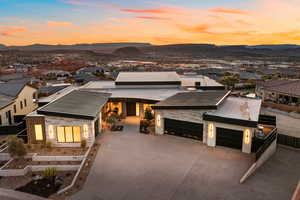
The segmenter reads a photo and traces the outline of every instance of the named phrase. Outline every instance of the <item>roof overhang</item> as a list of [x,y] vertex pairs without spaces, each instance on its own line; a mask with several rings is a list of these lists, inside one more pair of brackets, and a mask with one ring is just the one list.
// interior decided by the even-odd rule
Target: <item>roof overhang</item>
[[210,114],[204,113],[203,116],[203,120],[208,121],[216,122],[220,123],[229,124],[235,125],[248,127],[255,128],[258,126],[258,122],[254,121],[238,119],[224,117],[212,115]]

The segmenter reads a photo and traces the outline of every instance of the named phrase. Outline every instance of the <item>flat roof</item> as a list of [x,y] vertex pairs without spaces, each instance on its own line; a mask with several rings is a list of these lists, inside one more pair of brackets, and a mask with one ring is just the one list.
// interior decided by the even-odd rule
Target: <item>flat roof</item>
[[223,85],[212,79],[206,76],[200,75],[180,75],[181,85],[185,87],[194,86],[195,86],[195,83],[200,83],[200,86],[205,87],[222,87]]
[[230,91],[226,91],[225,90],[221,91],[214,91],[194,92],[190,92],[178,93],[173,96],[170,97],[165,100],[158,103],[153,106],[154,109],[216,109],[219,104],[230,94]]
[[261,104],[261,100],[257,99],[246,98],[236,97],[229,97],[219,106],[218,110],[212,112],[208,112],[206,113],[210,115],[217,116],[227,118],[243,120],[258,122],[260,112]]
[[106,93],[102,93],[87,91],[75,90],[58,99],[37,110],[37,114],[41,114],[53,116],[67,117],[72,118],[89,119],[91,120],[96,118],[99,112],[102,107],[108,100],[111,95]]
[[145,83],[145,84],[149,83],[153,83],[157,82],[162,83],[173,83],[180,84],[180,80],[179,75],[175,72],[120,72],[115,82],[117,83],[115,84],[128,83]]
[[[178,93],[183,92],[190,92],[188,91],[183,89],[177,88],[160,88],[156,89],[152,88],[125,88],[117,89],[119,88],[105,89],[87,89],[85,88],[81,90],[84,90],[103,93],[108,93],[112,94],[110,98],[125,98],[140,99],[157,101],[161,101],[166,99]],[[198,90],[199,92],[202,90]]]

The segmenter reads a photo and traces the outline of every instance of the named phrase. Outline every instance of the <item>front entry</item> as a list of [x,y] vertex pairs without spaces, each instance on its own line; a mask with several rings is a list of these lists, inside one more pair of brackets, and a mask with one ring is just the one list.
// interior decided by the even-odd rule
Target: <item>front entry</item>
[[136,116],[136,103],[127,102],[126,104],[127,116]]
[[203,137],[203,124],[190,122],[178,120],[164,118],[164,132],[167,134],[169,134],[184,137],[196,139],[202,141]]

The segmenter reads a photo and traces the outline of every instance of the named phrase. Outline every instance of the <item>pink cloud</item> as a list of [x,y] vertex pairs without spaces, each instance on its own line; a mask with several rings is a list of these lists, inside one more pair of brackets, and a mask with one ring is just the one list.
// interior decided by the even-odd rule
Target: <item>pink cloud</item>
[[120,10],[124,12],[135,13],[153,14],[173,14],[179,12],[179,10],[182,10],[178,8],[163,8],[147,9],[136,9],[124,8],[120,8]]
[[47,23],[49,26],[58,27],[65,27],[70,26],[73,24],[71,22],[63,21],[58,21],[48,20]]
[[238,9],[230,8],[216,8],[212,9],[208,10],[208,11],[216,13],[231,14],[237,14],[246,15],[250,13],[247,11],[242,10]]
[[135,18],[139,19],[152,20],[168,20],[171,18],[162,17],[148,16],[136,16]]
[[22,26],[0,26],[0,35],[5,36],[14,36],[16,33],[23,32],[27,31],[27,28]]

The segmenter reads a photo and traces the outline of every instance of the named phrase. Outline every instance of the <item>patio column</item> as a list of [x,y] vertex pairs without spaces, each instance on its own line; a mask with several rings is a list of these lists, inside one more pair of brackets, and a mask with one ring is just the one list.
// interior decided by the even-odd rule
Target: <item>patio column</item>
[[123,116],[127,116],[126,103],[124,102],[122,102],[122,114]]

